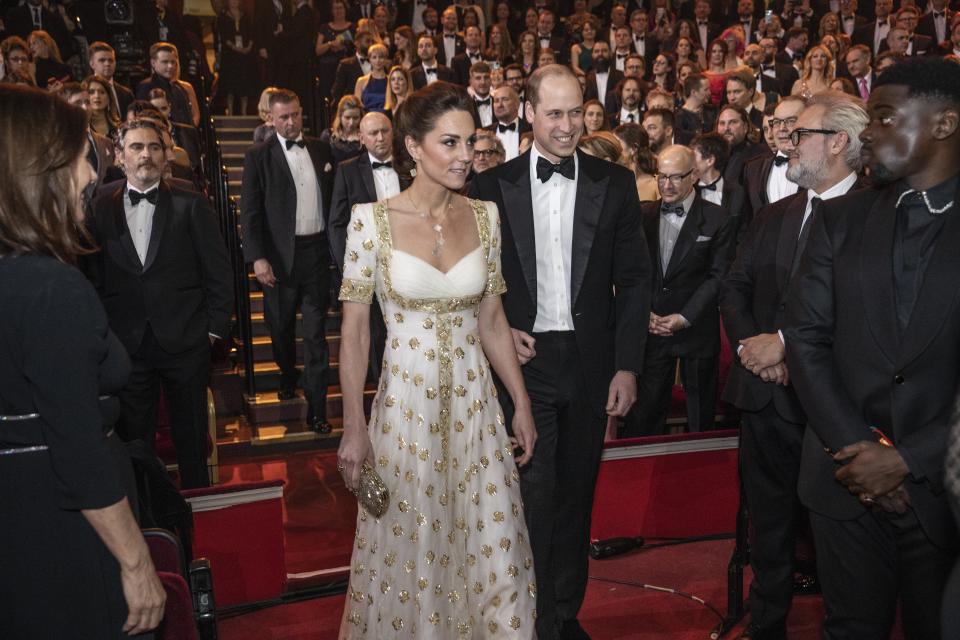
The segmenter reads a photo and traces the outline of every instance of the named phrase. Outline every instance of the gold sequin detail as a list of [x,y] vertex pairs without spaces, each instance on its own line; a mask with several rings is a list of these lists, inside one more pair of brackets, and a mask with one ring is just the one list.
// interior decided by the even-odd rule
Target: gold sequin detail
[[401,618],[397,617],[393,620],[392,624],[393,628],[397,631],[399,631],[403,628],[404,624],[403,620]]
[[388,395],[384,400],[384,405],[387,407],[393,407],[395,404],[396,400],[395,396],[392,395]]
[[511,542],[509,538],[503,537],[500,541],[500,546],[503,551],[509,551],[509,550],[511,546]]
[[374,247],[374,243],[371,239],[367,238],[362,244],[363,248],[368,251],[372,250]]
[[358,219],[357,218],[354,222],[353,227],[354,230],[359,232],[363,230],[364,225],[362,221]]
[[433,328],[434,324],[432,318],[428,317],[426,318],[425,318],[422,324],[423,328],[428,330]]
[[353,262],[357,262],[359,258],[359,254],[355,251],[350,251],[348,256],[350,261]]
[[521,621],[519,617],[515,616],[512,616],[510,621],[510,625],[512,629],[517,630],[519,629],[521,625]]
[[437,398],[437,391],[434,387],[431,387],[427,388],[425,393],[427,398],[432,400]]
[[414,337],[415,338],[410,338],[408,344],[411,349],[418,349],[420,345],[420,343],[418,339]]
[[368,304],[372,302],[375,284],[372,282],[366,282],[345,278],[344,277],[338,298],[342,301],[359,302],[357,303]]
[[397,323],[403,323],[404,321],[404,317],[402,313],[397,312],[394,314],[394,318]]
[[467,391],[465,387],[461,385],[457,385],[454,389],[454,393],[459,397],[465,397]]
[[373,273],[372,269],[366,266],[361,268],[361,275],[365,277],[365,278],[369,278],[372,277]]

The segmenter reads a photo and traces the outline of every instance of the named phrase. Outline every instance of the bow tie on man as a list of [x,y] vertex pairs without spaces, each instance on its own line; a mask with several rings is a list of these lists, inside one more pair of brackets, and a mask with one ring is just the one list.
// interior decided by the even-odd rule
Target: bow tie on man
[[945,16],[945,14],[941,12],[934,11],[933,14],[933,15],[935,19],[940,18],[944,18]]
[[383,168],[392,168],[392,162],[388,160],[384,162],[378,162],[374,161],[372,164],[372,169],[375,170]]
[[298,140],[286,140],[285,142],[287,151],[288,150],[292,149],[293,146],[297,146],[301,148],[305,148],[305,141],[301,139]]
[[483,99],[478,99],[480,98],[475,99],[475,103],[478,107],[483,106],[489,106],[491,103],[491,99],[488,95],[488,97]]
[[425,72],[426,74],[435,75],[437,74],[437,70],[434,66],[430,68],[425,68]]
[[781,166],[789,161],[788,156],[778,154],[774,156],[774,163],[777,167]]
[[716,191],[717,189],[717,184],[718,180],[712,183],[708,184],[703,184],[699,185],[699,190]]
[[622,53],[617,53],[617,59],[619,60],[626,59],[630,55],[629,53],[625,53],[621,54]]
[[128,194],[132,205],[136,206],[143,200],[145,200],[151,204],[156,205],[158,199],[159,191],[158,187],[144,193],[131,189],[128,190]]
[[682,203],[661,203],[661,213],[665,215],[668,214],[673,214],[678,217],[682,217],[686,214]]
[[558,173],[565,178],[571,180],[575,180],[575,165],[573,156],[562,158],[559,164],[554,164],[543,157],[538,158],[537,165],[537,176],[540,181],[544,183],[548,182],[554,173]]
[[498,123],[498,132],[502,133],[508,131],[517,131],[517,122],[513,122],[509,124]]
[[444,38],[450,39],[454,39],[456,38],[456,34],[444,34]]

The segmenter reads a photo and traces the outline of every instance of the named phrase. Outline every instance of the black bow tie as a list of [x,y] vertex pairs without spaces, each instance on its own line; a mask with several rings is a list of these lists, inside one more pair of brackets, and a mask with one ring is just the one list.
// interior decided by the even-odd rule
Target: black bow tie
[[700,190],[707,190],[716,191],[717,189],[717,184],[719,181],[719,177],[718,180],[710,184],[700,185],[699,186]]
[[299,140],[285,140],[286,149],[289,150],[294,146],[298,146],[301,148],[305,148],[305,142],[301,139]]
[[498,132],[513,131],[517,130],[517,122],[513,122],[509,124],[498,123]]
[[368,58],[360,56],[358,56],[358,59],[361,65],[364,64],[366,64],[368,62]]
[[132,189],[128,189],[128,193],[132,206],[138,206],[139,202],[145,199],[151,204],[156,205],[158,198],[159,191],[157,187],[145,193],[140,192]]
[[760,69],[764,72],[769,71],[775,71],[775,66],[772,64],[762,64]]
[[434,66],[433,68],[425,68],[425,73],[428,74],[436,75],[437,74],[437,70]]
[[455,39],[456,38],[456,34],[444,34],[444,38],[450,39],[451,38]]
[[575,164],[572,155],[562,159],[559,164],[554,164],[542,156],[537,160],[537,176],[540,181],[546,183],[554,173],[558,173],[562,176],[570,180],[575,180]]
[[774,164],[779,167],[788,162],[789,158],[787,156],[778,154],[774,156]]
[[843,16],[843,20],[846,22],[848,21],[852,21],[856,18],[852,15],[847,15],[849,16]]
[[481,54],[477,52],[478,53],[467,53],[471,60],[481,59]]
[[686,214],[682,203],[661,203],[661,214],[673,214],[678,217],[682,217]]
[[698,21],[697,24],[699,26],[707,26],[709,22],[705,21]]
[[629,56],[631,54],[627,53],[623,54],[617,53],[617,58],[618,60],[625,59]]
[[489,106],[491,102],[491,99],[492,98],[488,97],[484,99],[475,99],[475,102],[478,107],[481,106]]
[[945,17],[945,14],[943,13],[934,11],[933,14],[934,18],[941,18]]
[[392,168],[392,161],[378,162],[374,161],[372,164],[372,169],[375,170],[382,168]]

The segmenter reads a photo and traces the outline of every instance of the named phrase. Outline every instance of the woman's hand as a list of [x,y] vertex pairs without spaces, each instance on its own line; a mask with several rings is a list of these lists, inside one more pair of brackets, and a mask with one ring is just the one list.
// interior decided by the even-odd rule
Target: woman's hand
[[361,423],[349,427],[345,425],[338,453],[338,467],[348,488],[354,491],[359,489],[361,469],[365,461],[374,464],[372,446],[365,425]]
[[532,458],[537,438],[537,433],[535,424],[530,407],[526,406],[516,408],[514,414],[512,422],[512,428],[514,435],[510,440],[512,447],[521,449],[523,453],[516,461],[518,466],[522,466],[528,463]]
[[129,614],[122,630],[131,636],[146,632],[157,627],[163,617],[166,594],[149,557],[145,557],[137,566],[129,569],[121,568],[121,578],[124,597],[128,606]]

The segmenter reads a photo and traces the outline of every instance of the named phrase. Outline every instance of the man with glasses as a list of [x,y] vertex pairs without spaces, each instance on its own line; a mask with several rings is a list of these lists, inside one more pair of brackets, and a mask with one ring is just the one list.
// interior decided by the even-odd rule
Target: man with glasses
[[486,129],[478,129],[476,133],[476,139],[474,145],[474,159],[472,168],[474,173],[478,174],[495,167],[503,163],[505,154],[503,146],[501,142],[494,133]]
[[[939,638],[943,589],[957,554],[958,534],[944,488],[944,465],[948,431],[960,378],[960,307],[958,301],[960,222],[956,205],[960,192],[960,65],[932,57],[907,59],[884,71],[868,101],[869,123],[859,136],[874,187],[823,203],[815,212],[806,248],[791,289],[784,333],[789,373],[807,415],[799,482],[800,499],[810,509],[826,612],[825,638],[888,638],[898,612],[906,638]],[[842,145],[847,136],[828,110],[820,121],[804,117],[794,132],[801,164],[808,146],[821,152]]]
[[796,184],[787,179],[787,165],[789,151],[791,147],[790,134],[796,126],[797,119],[804,109],[806,101],[802,96],[788,96],[779,102],[769,122],[778,149],[775,155],[765,155],[753,158],[746,163],[743,170],[743,186],[748,195],[749,210],[747,214],[746,223],[752,218],[752,213],[769,204],[796,193],[798,189]]
[[727,210],[704,200],[694,188],[698,178],[693,151],[682,145],[670,145],[660,153],[657,178],[661,200],[642,203],[641,215],[648,244],[653,276],[651,307],[643,372],[639,382],[637,404],[627,419],[624,437],[663,434],[678,360],[685,391],[689,432],[713,429],[717,391],[717,367],[720,342],[717,297],[721,281],[733,257],[734,223]]
[[730,343],[738,352],[722,398],[742,411],[740,470],[752,526],[751,565],[754,576],[750,591],[751,624],[746,638],[786,638],[786,620],[793,595],[797,533],[803,522],[797,491],[805,413],[791,385],[780,330],[786,328],[784,307],[792,277],[809,236],[814,208],[818,202],[846,194],[856,183],[860,149],[859,134],[867,124],[867,114],[857,99],[834,90],[816,95],[796,117],[796,126],[781,148],[789,159],[786,175],[804,190],[762,208],[749,226],[721,292],[720,308]]

